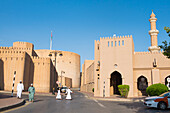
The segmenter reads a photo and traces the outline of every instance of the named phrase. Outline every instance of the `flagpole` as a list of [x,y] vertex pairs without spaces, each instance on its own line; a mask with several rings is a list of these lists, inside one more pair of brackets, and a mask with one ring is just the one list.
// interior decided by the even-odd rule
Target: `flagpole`
[[51,30],[51,34],[50,43],[50,51],[52,48],[52,32]]

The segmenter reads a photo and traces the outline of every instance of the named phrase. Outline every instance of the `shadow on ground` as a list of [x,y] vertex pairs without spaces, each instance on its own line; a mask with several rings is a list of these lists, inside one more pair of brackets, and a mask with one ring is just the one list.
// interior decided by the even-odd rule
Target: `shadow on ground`
[[6,98],[10,98],[12,97],[8,94],[0,93],[0,99]]

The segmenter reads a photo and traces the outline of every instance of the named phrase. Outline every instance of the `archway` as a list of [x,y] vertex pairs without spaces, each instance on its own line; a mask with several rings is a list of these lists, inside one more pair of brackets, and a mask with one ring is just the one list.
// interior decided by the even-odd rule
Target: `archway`
[[142,76],[140,76],[137,81],[137,87],[140,92],[141,90],[142,96],[146,96],[146,94],[147,96],[146,89],[148,86],[148,82],[146,77]]
[[[118,85],[121,85],[122,83],[122,78],[120,73],[116,71],[112,73],[111,76],[110,81],[111,95],[114,94],[119,94],[120,96],[120,93],[118,89]],[[113,88],[113,89],[112,90],[112,88]]]
[[170,78],[170,75],[166,77],[165,80],[165,84],[167,87],[168,82],[167,79]]

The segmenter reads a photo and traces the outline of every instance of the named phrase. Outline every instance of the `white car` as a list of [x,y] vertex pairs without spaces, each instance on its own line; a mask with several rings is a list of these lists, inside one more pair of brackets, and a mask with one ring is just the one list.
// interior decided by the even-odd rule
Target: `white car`
[[148,107],[152,107],[162,109],[170,108],[170,92],[165,92],[167,93],[164,93],[159,96],[146,97],[144,100],[144,105],[146,105]]

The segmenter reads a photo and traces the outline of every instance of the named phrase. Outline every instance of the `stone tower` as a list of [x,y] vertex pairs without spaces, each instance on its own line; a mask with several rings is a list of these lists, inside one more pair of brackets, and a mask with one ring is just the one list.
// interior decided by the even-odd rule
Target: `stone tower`
[[149,20],[151,24],[151,30],[149,32],[151,39],[151,46],[147,49],[151,52],[156,52],[160,51],[160,47],[158,47],[157,42],[158,44],[157,37],[157,36],[159,32],[156,28],[156,24],[157,18],[155,18],[155,14],[154,14],[152,9],[152,14],[150,15],[150,19]]

